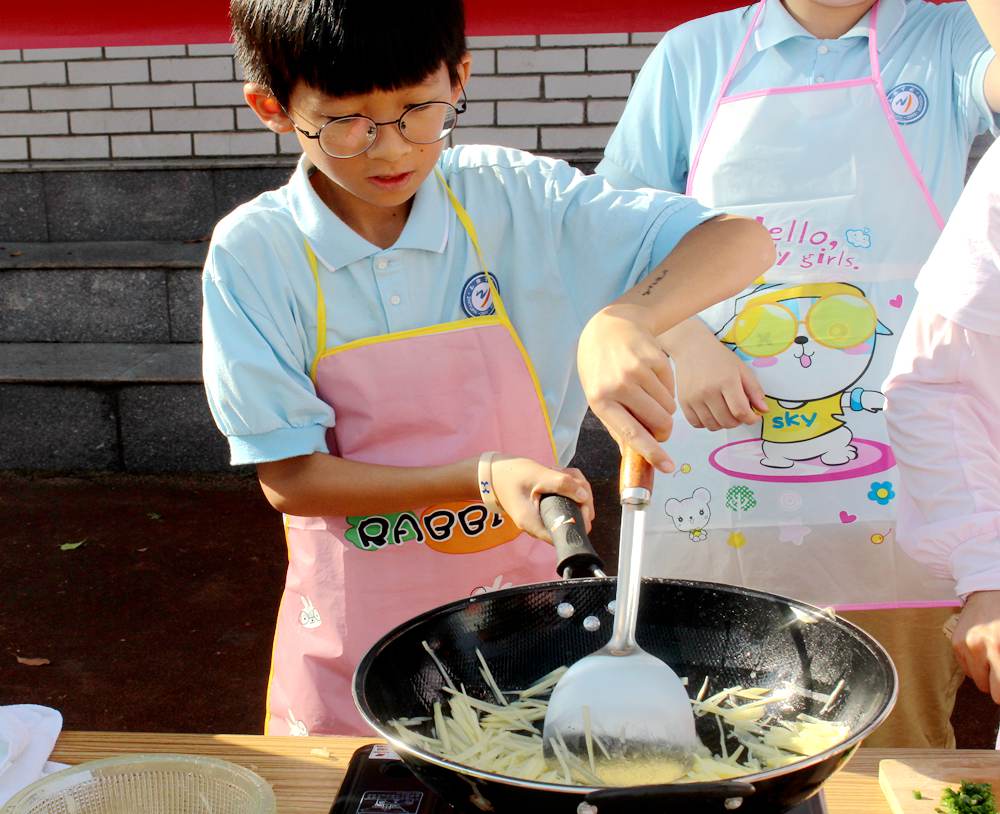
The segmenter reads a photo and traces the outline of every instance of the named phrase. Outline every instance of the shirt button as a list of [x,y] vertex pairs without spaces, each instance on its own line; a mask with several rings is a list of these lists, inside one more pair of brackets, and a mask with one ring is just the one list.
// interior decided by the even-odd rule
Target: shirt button
[[392,295],[390,298],[390,303],[395,306],[401,304],[401,297],[398,295]]
[[819,46],[817,50],[820,55],[825,55],[829,53],[829,47],[824,44]]
[[376,261],[375,265],[377,269],[382,270],[386,269],[388,266],[388,262],[385,258],[381,258]]

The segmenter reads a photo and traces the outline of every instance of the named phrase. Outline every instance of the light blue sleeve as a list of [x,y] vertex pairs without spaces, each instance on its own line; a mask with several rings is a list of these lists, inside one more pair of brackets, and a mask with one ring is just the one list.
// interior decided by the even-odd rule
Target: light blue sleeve
[[691,118],[680,98],[669,58],[668,35],[655,48],[643,66],[630,93],[625,109],[609,141],[596,172],[617,188],[628,189],[644,187],[681,192],[685,190],[689,163],[688,134],[691,128],[683,123]]
[[582,174],[563,162],[539,163],[536,168],[546,174],[546,209],[550,221],[558,263],[568,293],[583,324],[597,311],[632,287],[665,258],[691,229],[719,214],[685,195],[648,189],[617,190],[599,176]]
[[947,27],[952,35],[946,39],[950,43],[956,98],[960,107],[958,112],[967,129],[966,134],[969,140],[988,130],[998,135],[997,116],[990,108],[985,96],[985,75],[994,57],[994,53],[971,9],[965,2],[948,4],[940,10],[948,16]]
[[[228,437],[232,464],[251,464],[328,451],[324,433],[334,422],[333,409],[318,397],[309,375],[311,358],[286,297],[282,300],[269,290],[267,280],[252,276],[227,249],[212,243],[203,275],[203,375],[211,412],[220,430]],[[255,261],[258,266],[266,265],[266,256]]]

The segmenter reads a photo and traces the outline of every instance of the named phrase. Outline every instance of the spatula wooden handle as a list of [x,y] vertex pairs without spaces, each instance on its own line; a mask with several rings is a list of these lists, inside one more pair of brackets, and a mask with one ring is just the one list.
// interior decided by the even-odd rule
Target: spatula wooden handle
[[[619,489],[622,502],[626,502],[627,498],[641,498],[642,494],[640,490],[645,490],[645,501],[638,502],[648,502],[653,488],[654,472],[653,466],[635,450],[626,447],[623,452],[620,466]],[[633,499],[629,502],[637,502]]]

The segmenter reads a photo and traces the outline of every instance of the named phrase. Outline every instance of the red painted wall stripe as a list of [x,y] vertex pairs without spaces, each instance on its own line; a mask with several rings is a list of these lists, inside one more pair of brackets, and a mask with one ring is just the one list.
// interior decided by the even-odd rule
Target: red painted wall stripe
[[[228,0],[172,0],[163,3],[146,0],[99,0],[90,3],[77,0],[0,0],[0,49],[49,48],[62,47],[210,43],[224,42],[229,40]],[[563,34],[664,31],[692,18],[748,4],[744,0],[549,0],[466,0],[469,35]]]
[[[229,40],[228,0],[171,0],[167,3],[144,0],[99,0],[93,3],[76,0],[0,0],[0,49],[203,43]],[[734,0],[607,0],[466,0],[469,35],[601,33],[640,31],[664,31],[688,19],[747,3]]]

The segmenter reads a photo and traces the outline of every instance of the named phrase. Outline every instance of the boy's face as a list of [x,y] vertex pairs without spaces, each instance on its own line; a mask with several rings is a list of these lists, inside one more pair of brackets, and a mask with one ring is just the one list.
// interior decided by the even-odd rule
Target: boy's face
[[[295,131],[304,152],[324,178],[313,177],[320,195],[335,209],[354,209],[359,200],[373,207],[391,209],[407,204],[434,167],[445,144],[445,140],[430,144],[415,144],[403,138],[397,125],[380,125],[375,141],[365,152],[351,158],[336,158],[326,154],[317,141]],[[377,122],[394,121],[410,108],[433,101],[458,102],[462,85],[453,85],[447,67],[443,64],[421,83],[390,91],[375,91],[353,96],[333,97],[300,82],[292,89],[286,117],[275,102],[270,106],[247,86],[247,101],[270,128],[278,132],[289,132],[294,126],[315,134],[329,119],[347,116],[365,116]],[[467,56],[460,65],[458,75],[463,86],[468,76],[470,64]]]

